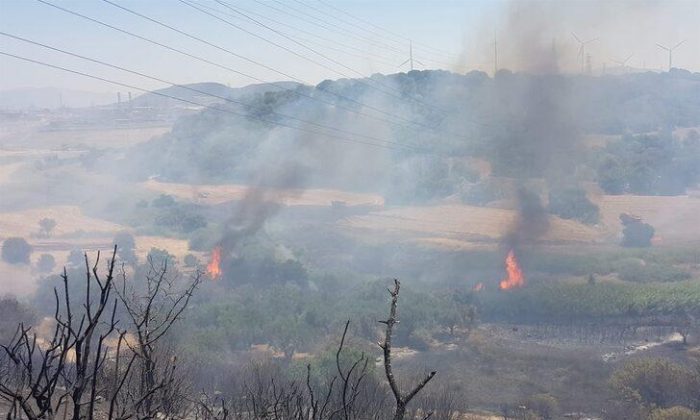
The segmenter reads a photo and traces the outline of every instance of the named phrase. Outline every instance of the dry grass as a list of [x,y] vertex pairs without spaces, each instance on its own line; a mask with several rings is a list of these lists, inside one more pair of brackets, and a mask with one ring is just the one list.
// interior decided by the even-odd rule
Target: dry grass
[[[420,238],[421,241],[449,247],[469,247],[474,243],[494,242],[507,233],[515,220],[516,214],[513,210],[499,209],[460,205],[441,205],[425,207],[407,207],[371,213],[367,215],[351,217],[341,222],[341,226],[352,229],[366,230],[386,234],[402,234],[410,236],[419,236],[432,235],[427,238]],[[573,221],[550,217],[551,228],[542,239],[546,241],[571,241],[590,242],[598,240],[601,235],[599,230]]]
[[0,142],[5,147],[15,148],[20,147],[24,148],[30,143],[32,149],[39,149],[44,148],[53,149],[84,144],[96,148],[123,148],[147,141],[154,137],[170,132],[170,127],[156,127],[109,129],[66,130],[52,131],[41,131],[41,127],[30,123],[23,125],[18,125],[0,132]]
[[[20,167],[24,165],[24,163],[19,162],[17,163],[8,164],[4,165],[0,165],[0,184],[7,182],[11,179],[13,175]],[[0,151],[0,154],[2,154],[2,151]]]
[[43,218],[52,218],[58,223],[53,231],[53,236],[71,235],[82,232],[111,234],[125,228],[121,225],[89,217],[83,214],[78,206],[50,206],[42,208],[27,209],[21,211],[0,213],[0,239],[16,236],[28,238],[39,231],[38,222]]
[[[329,206],[334,201],[344,202],[348,205],[361,205],[384,206],[384,200],[380,195],[356,193],[327,189],[307,189],[303,190],[285,189],[265,189],[265,196],[273,201],[289,206]],[[151,180],[141,184],[144,188],[160,193],[172,195],[180,199],[210,205],[214,205],[241,199],[248,193],[249,186],[232,184],[218,185],[198,185],[167,183]]]
[[664,197],[652,196],[614,196],[605,195],[592,198],[600,208],[602,223],[609,235],[617,236],[621,233],[622,227],[619,220],[620,213],[630,213],[641,217],[643,221],[652,225],[656,230],[657,241],[661,244],[668,242],[694,242],[700,240],[700,198],[685,196]]

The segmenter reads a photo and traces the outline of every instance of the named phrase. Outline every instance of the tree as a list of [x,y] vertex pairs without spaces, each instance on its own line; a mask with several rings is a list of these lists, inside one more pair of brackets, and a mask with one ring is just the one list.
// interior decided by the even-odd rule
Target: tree
[[186,254],[184,258],[183,262],[186,267],[195,267],[199,264],[199,260],[192,254]]
[[114,244],[117,245],[119,252],[118,257],[128,264],[134,264],[138,261],[135,253],[135,249],[136,245],[134,236],[128,232],[122,231],[116,234],[113,240]]
[[700,412],[694,411],[688,408],[679,406],[669,408],[653,410],[649,416],[647,420],[700,420]]
[[385,325],[384,340],[379,345],[383,351],[383,355],[385,374],[396,403],[395,411],[393,417],[394,420],[403,420],[406,414],[407,406],[410,402],[433,378],[437,372],[433,371],[427,375],[407,393],[403,393],[400,389],[397,383],[393,372],[392,359],[392,339],[394,326],[398,323],[396,313],[400,288],[400,282],[395,279],[393,290],[389,290],[391,298],[389,316],[386,321],[379,321]]
[[39,259],[37,263],[37,267],[39,271],[44,273],[49,272],[55,267],[55,260],[53,256],[49,254],[42,254]]
[[581,188],[554,188],[549,193],[549,212],[557,215],[565,219],[575,219],[587,224],[596,224],[599,220],[599,208],[587,198],[585,190]]
[[32,248],[27,241],[19,237],[11,237],[4,241],[2,249],[2,259],[6,262],[12,264],[29,264],[32,251]]
[[38,222],[40,229],[40,234],[45,237],[49,237],[51,234],[52,230],[56,227],[57,223],[54,219],[50,218],[43,218]]
[[84,264],[84,255],[82,250],[75,248],[77,249],[72,249],[69,254],[67,260],[67,264],[70,266],[74,267],[78,267]]
[[152,202],[152,206],[160,208],[172,206],[176,204],[176,202],[173,196],[166,194],[162,194],[155,198]]
[[621,245],[625,247],[647,247],[651,246],[651,240],[655,234],[655,230],[651,225],[644,223],[638,218],[624,214],[620,214],[620,219],[623,225],[623,237]]
[[665,359],[637,359],[629,362],[614,372],[610,380],[610,384],[614,393],[621,401],[646,407],[668,408],[678,405],[693,407],[700,403],[700,396],[697,392],[700,387],[700,378],[696,373],[689,369]]

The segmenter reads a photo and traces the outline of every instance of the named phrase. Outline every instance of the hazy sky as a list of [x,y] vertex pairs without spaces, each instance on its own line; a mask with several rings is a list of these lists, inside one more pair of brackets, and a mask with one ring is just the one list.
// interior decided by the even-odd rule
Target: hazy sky
[[[582,39],[600,38],[586,46],[593,69],[615,66],[614,60],[621,60],[633,54],[627,65],[657,69],[667,67],[668,54],[654,44],[674,45],[686,40],[673,54],[674,66],[700,72],[700,1],[549,1],[545,2],[480,0],[466,1],[224,0],[269,28],[263,27],[213,0],[187,0],[254,34],[247,33],[194,9],[178,0],[113,0],[120,4],[265,65],[267,69],[200,43],[119,9],[101,0],[45,0],[264,80],[287,80],[289,76],[314,84],[322,80],[407,70],[408,66],[398,67],[408,56],[408,39],[413,39],[416,68],[441,68],[461,72],[476,69],[492,72],[494,30],[498,36],[500,67],[518,68],[517,52],[525,30],[537,33],[538,42],[555,43],[562,71],[576,71],[578,46],[571,33],[575,32]],[[0,26],[2,31],[178,83],[213,81],[239,86],[257,82],[249,78],[188,58],[58,10],[34,0],[0,0]],[[0,56],[0,89],[49,86],[103,92],[127,89]],[[162,84],[0,36],[0,50],[151,89]],[[290,53],[255,36],[262,37],[297,53]],[[513,22],[532,19],[527,30]],[[371,22],[375,27],[354,19]]]

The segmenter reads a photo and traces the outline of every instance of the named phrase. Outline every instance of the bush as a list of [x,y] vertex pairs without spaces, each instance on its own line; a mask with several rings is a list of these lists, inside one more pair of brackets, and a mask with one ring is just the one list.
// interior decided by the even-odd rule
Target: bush
[[585,190],[581,188],[566,188],[564,189],[555,189],[549,192],[549,212],[565,219],[575,219],[587,224],[596,224],[599,220],[599,208],[587,198]]
[[642,260],[634,259],[624,259],[621,263],[617,271],[621,280],[640,283],[659,282],[670,282],[687,280],[691,277],[690,273],[684,270],[665,264],[653,263],[647,263]]
[[30,244],[25,239],[18,237],[13,237],[5,240],[2,249],[2,259],[6,262],[12,264],[29,264],[32,248]]
[[623,237],[621,245],[625,247],[647,247],[651,246],[651,240],[655,234],[655,230],[651,225],[644,223],[639,219],[623,213],[620,216],[621,223],[623,224]]
[[537,414],[540,419],[549,420],[555,418],[559,411],[559,407],[557,399],[548,394],[537,394],[527,398],[522,404],[524,406],[529,410]]
[[123,231],[117,233],[114,238],[114,243],[118,248],[117,252],[119,257],[120,258],[127,263],[134,264],[138,261],[135,253],[135,249],[136,245],[134,236],[128,232]]
[[199,263],[198,259],[192,254],[187,254],[184,258],[183,262],[186,267],[196,267]]
[[700,403],[700,395],[696,394],[700,386],[700,379],[696,373],[689,369],[665,359],[637,359],[629,362],[614,372],[610,380],[611,387],[617,398],[623,401],[649,407],[669,408],[677,405],[690,406]]
[[39,221],[40,232],[43,236],[48,237],[50,236],[52,231],[58,223],[53,219],[49,218],[44,218]]
[[53,256],[49,254],[42,254],[39,259],[37,263],[37,267],[39,271],[44,273],[49,272],[53,270],[55,266],[55,260]]
[[84,265],[85,263],[84,254],[82,250],[77,248],[72,250],[71,250],[68,256],[67,263],[69,265],[73,267],[79,267]]
[[152,206],[160,208],[173,206],[176,202],[174,198],[172,196],[165,194],[161,194],[161,195],[152,201]]
[[694,411],[688,408],[680,406],[676,406],[670,408],[653,410],[649,416],[647,420],[700,420],[700,412]]

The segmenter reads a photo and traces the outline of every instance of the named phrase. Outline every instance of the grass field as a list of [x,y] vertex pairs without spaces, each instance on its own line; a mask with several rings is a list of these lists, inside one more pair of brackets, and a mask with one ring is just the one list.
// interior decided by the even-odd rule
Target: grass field
[[[365,215],[351,217],[341,221],[341,227],[346,229],[413,240],[426,244],[453,249],[473,249],[496,241],[508,232],[514,222],[516,214],[513,210],[457,205],[439,205],[420,207],[405,207],[373,212]],[[590,226],[571,220],[565,220],[555,216],[550,216],[550,230],[539,240],[551,243],[592,243],[617,242],[623,229],[618,217],[622,213],[630,213],[638,216],[656,228],[655,245],[662,245],[667,242],[680,243],[697,242],[700,237],[700,199],[688,196],[664,197],[618,196],[601,195],[593,197],[601,212],[601,221],[598,225]]]
[[[265,196],[270,200],[289,206],[330,206],[335,200],[352,206],[359,205],[384,206],[384,200],[382,196],[375,194],[369,194],[355,193],[338,190],[326,189],[307,189],[303,190],[285,189],[271,189],[264,189]],[[242,199],[250,189],[246,186],[233,184],[217,185],[198,185],[167,183],[151,180],[140,184],[151,191],[172,195],[180,199],[210,205],[214,205]]]
[[99,129],[71,130],[42,131],[40,125],[29,123],[24,125],[17,124],[0,132],[0,147],[11,149],[25,148],[38,149],[58,149],[67,147],[83,145],[95,148],[123,148],[144,142],[156,136],[164,134],[170,130],[169,126],[161,127],[124,128],[118,129],[111,128]]

